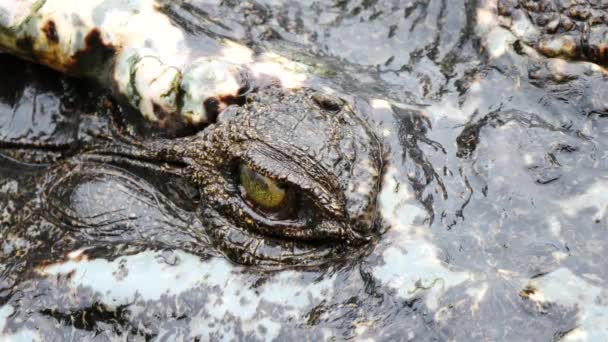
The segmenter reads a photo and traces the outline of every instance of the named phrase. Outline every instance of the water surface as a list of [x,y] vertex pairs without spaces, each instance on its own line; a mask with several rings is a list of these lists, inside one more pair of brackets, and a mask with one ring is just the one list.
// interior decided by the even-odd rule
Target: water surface
[[[359,259],[315,269],[288,269],[276,271],[236,265],[215,251],[195,254],[158,247],[142,251],[123,243],[128,226],[146,226],[144,239],[172,239],[168,230],[199,226],[187,186],[174,179],[163,183],[145,174],[110,166],[88,168],[54,160],[69,159],[70,147],[108,129],[108,117],[94,110],[103,98],[94,86],[0,55],[0,137],[15,143],[0,156],[0,305],[0,327],[3,339],[16,340],[250,340],[283,339],[458,340],[590,340],[608,340],[608,225],[608,197],[605,76],[601,71],[576,73],[565,79],[556,77],[544,59],[522,55],[514,47],[515,35],[497,24],[493,1],[425,0],[401,1],[361,0],[313,1],[263,0],[255,2],[196,0],[176,4],[175,12],[199,25],[188,26],[189,39],[228,37],[260,51],[271,51],[303,65],[318,79],[314,84],[342,93],[376,130],[387,146],[387,161],[380,203],[383,234]],[[67,228],[83,239],[99,232],[115,238],[116,246],[95,249],[87,259],[66,251],[84,247],[63,238]],[[39,152],[19,149],[19,142],[37,142],[55,152],[50,164],[41,165]],[[95,232],[78,227],[94,224]],[[48,205],[63,202],[61,210]],[[60,185],[51,186],[60,173]]]

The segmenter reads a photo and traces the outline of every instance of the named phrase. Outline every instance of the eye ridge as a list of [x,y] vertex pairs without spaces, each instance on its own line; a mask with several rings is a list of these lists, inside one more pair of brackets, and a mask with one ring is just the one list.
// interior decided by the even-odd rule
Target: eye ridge
[[[325,214],[339,218],[345,217],[346,203],[339,181],[333,177],[332,172],[316,162],[307,154],[300,150],[295,150],[278,142],[273,146],[263,142],[257,141],[250,143],[249,151],[257,151],[261,156],[265,153],[273,156],[272,162],[291,168],[286,171],[284,175],[278,175],[269,169],[252,161],[256,159],[244,154],[246,157],[241,156],[240,160],[251,168],[256,172],[268,178],[288,184],[297,189],[304,196],[308,197],[314,206]],[[299,164],[291,164],[292,158],[299,159]],[[287,155],[284,151],[290,151],[291,155]],[[259,151],[265,151],[260,154]]]
[[[317,265],[336,258],[351,258],[354,252],[364,250],[358,246],[369,243],[377,234],[375,215],[377,190],[372,186],[381,171],[378,161],[382,152],[377,138],[366,124],[357,118],[348,104],[338,99],[340,110],[331,101],[319,96],[312,98],[316,92],[306,88],[287,91],[273,87],[255,92],[256,100],[234,108],[235,114],[225,118],[202,134],[202,141],[186,152],[192,156],[192,169],[201,170],[194,179],[202,188],[202,197],[208,199],[199,209],[200,216],[206,219],[205,229],[213,244],[230,259],[239,263],[262,264]],[[244,182],[241,177],[243,165],[250,169]]]

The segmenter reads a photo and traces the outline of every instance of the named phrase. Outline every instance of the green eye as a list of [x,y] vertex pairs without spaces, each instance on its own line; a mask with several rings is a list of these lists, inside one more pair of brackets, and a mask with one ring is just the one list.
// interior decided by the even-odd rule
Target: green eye
[[254,204],[268,210],[273,210],[280,209],[285,201],[286,195],[286,189],[285,189],[269,178],[262,175],[254,171],[246,165],[241,164],[239,172],[240,174],[240,182],[246,198]]

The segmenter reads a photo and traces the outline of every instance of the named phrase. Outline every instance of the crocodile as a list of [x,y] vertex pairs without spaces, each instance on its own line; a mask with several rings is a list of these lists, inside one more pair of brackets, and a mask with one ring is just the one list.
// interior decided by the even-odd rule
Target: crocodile
[[[166,130],[180,126],[205,125],[199,133],[172,139],[167,138],[145,139],[130,135],[117,126],[110,144],[93,141],[82,145],[77,158],[97,159],[106,163],[133,165],[190,179],[201,190],[200,215],[204,221],[207,234],[221,250],[234,261],[251,265],[276,264],[299,265],[314,264],[340,254],[349,246],[358,246],[373,239],[375,235],[376,201],[381,177],[382,161],[381,143],[369,127],[343,99],[305,87],[291,88],[277,80],[266,82],[255,78],[255,65],[237,64],[219,52],[234,49],[247,52],[245,47],[221,39],[203,58],[191,57],[195,52],[187,51],[183,34],[160,10],[161,3],[145,0],[120,2],[92,1],[74,3],[61,0],[21,1],[0,6],[0,48],[12,54],[34,61],[71,76],[86,77],[125,99],[156,127]],[[146,23],[154,24],[151,31]]]
[[[497,1],[394,0],[302,1],[175,0],[160,9],[203,56],[210,41],[252,56],[241,62],[223,53],[212,55],[246,69],[250,86],[235,104],[221,104],[216,117],[199,124],[182,119],[182,110],[164,124],[162,118],[142,120],[141,102],[131,102],[114,84],[96,81],[116,97],[108,97],[87,83],[5,55],[0,55],[0,139],[0,338],[4,340],[348,340],[607,340],[606,241],[606,163],[602,153],[607,149],[603,73],[574,68],[571,81],[559,82],[531,77],[529,68],[544,64],[603,67],[599,64],[541,55],[532,41],[526,44],[506,13],[498,16]],[[378,214],[368,231],[337,216],[333,206],[343,198],[348,218],[375,212],[356,208],[368,194],[375,194]],[[276,146],[279,151],[303,167],[306,177],[283,161],[269,163],[246,151],[250,141]],[[385,154],[379,192],[355,181],[365,167],[368,155]],[[290,61],[331,66],[322,84],[288,76]],[[311,227],[321,227],[318,240],[290,228],[305,216]],[[276,64],[264,62],[265,51],[279,51],[285,58]],[[185,134],[164,134],[173,125],[196,128]],[[280,113],[271,120],[255,114],[256,108]],[[289,116],[300,111],[313,114],[302,122]],[[381,139],[382,143],[350,144],[350,135],[360,141]],[[313,150],[295,150],[306,138]],[[324,190],[306,191],[314,181]],[[317,166],[332,174],[317,177]],[[336,112],[340,124],[328,123]],[[343,121],[366,121],[344,127]],[[336,221],[337,231],[325,230]],[[270,84],[259,85],[270,74]]]
[[592,62],[604,67],[608,65],[608,30],[606,26],[608,14],[605,2],[590,0],[544,0],[540,1],[524,0],[498,0],[496,7],[502,25],[510,29],[518,38],[523,45],[531,47],[543,56],[551,58],[559,58],[574,61]]
[[164,128],[199,127],[214,121],[218,114],[229,105],[240,103],[244,94],[269,78],[278,79],[282,86],[294,86],[300,84],[297,79],[289,79],[291,73],[273,60],[272,54],[257,55],[249,48],[226,38],[198,36],[195,45],[189,42],[183,28],[173,22],[171,14],[175,4],[169,1],[143,0],[114,1],[100,0],[77,2],[66,0],[20,0],[0,3],[0,49],[70,75],[92,79],[128,102],[148,120]]

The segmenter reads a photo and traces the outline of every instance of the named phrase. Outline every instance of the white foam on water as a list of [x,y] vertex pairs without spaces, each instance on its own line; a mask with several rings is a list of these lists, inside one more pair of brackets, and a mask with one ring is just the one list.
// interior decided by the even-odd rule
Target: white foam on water
[[438,308],[441,296],[450,288],[473,278],[473,274],[466,272],[459,272],[451,270],[440,258],[438,248],[428,240],[423,218],[427,216],[426,212],[417,205],[411,189],[404,183],[397,187],[397,169],[391,166],[386,172],[384,186],[379,198],[380,206],[383,218],[392,226],[391,230],[382,238],[392,243],[380,253],[384,263],[371,268],[373,275],[384,285],[395,290],[397,296],[407,299],[424,294],[425,298],[425,304],[432,310]]
[[608,179],[598,179],[595,183],[588,187],[585,192],[576,196],[566,199],[558,199],[555,201],[561,208],[566,215],[575,216],[579,214],[582,210],[589,209],[595,209],[596,213],[593,217],[593,220],[600,220],[605,217],[608,206],[608,186]]
[[[221,259],[210,260],[206,266],[210,271],[205,284],[207,288],[219,288],[223,290],[219,293],[210,292],[210,299],[205,305],[203,317],[193,320],[191,328],[194,335],[199,335],[206,339],[213,338],[209,329],[210,324],[223,326],[225,340],[233,340],[238,337],[236,327],[230,324],[228,318],[237,318],[241,323],[240,328],[261,338],[269,340],[278,337],[281,328],[290,317],[297,321],[302,317],[313,307],[325,299],[333,297],[335,277],[330,277],[310,282],[303,281],[301,272],[293,271],[285,271],[272,275],[266,282],[254,289],[249,286],[243,286],[251,282],[246,275],[232,271],[236,267]],[[265,312],[264,307],[269,304],[272,310],[278,309],[279,315],[274,315],[270,312]],[[260,335],[260,327],[267,331],[264,336]]]
[[[179,264],[175,266],[163,262],[158,253],[147,251],[134,255],[121,257],[113,261],[108,261],[103,259],[83,260],[70,260],[39,269],[43,275],[54,276],[74,272],[69,283],[75,288],[82,286],[90,288],[107,296],[106,303],[110,305],[124,305],[132,302],[136,299],[151,300],[157,300],[163,295],[176,295],[192,288],[204,280],[204,273],[192,272],[205,267],[197,256],[184,253],[175,253],[179,258]],[[121,275],[126,271],[126,276]]]
[[7,322],[6,322],[8,317],[14,313],[14,309],[12,306],[8,305],[3,305],[5,306],[0,307],[0,332],[4,331]]
[[[334,286],[334,277],[308,282],[303,279],[303,272],[287,271],[269,275],[270,279],[254,289],[247,285],[251,283],[251,277],[243,272],[243,267],[236,266],[221,258],[202,260],[198,257],[182,252],[173,252],[179,261],[175,266],[165,263],[158,252],[147,251],[135,255],[122,257],[110,262],[102,259],[87,260],[81,258],[80,253],[71,253],[76,259],[53,265],[39,270],[42,275],[53,276],[72,274],[67,284],[75,290],[82,286],[105,295],[104,303],[111,307],[132,303],[136,300],[158,300],[164,295],[176,295],[192,289],[208,293],[209,297],[199,316],[192,317],[191,329],[193,335],[199,335],[208,340],[221,331],[224,337],[229,340],[236,338],[240,328],[247,334],[253,334],[262,339],[271,339],[277,337],[283,324],[288,317],[299,319],[325,298],[332,298]],[[264,312],[264,308],[269,305],[271,309],[279,308],[282,314],[274,317],[272,312]],[[228,318],[237,319],[240,323],[232,323]]]
[[6,326],[7,320],[14,312],[14,308],[10,305],[5,305],[0,308],[0,341],[7,342],[40,342],[45,340],[40,336],[39,332],[25,329],[22,329],[16,332],[10,333],[5,333],[4,330]]
[[560,268],[548,274],[530,281],[530,283],[537,291],[529,297],[530,299],[538,302],[543,302],[556,303],[560,305],[572,308],[577,308],[579,311],[578,319],[579,323],[575,329],[564,336],[561,341],[608,341],[608,289],[594,285],[582,278],[577,276],[566,268]]
[[455,272],[451,270],[439,259],[436,247],[427,241],[423,240],[411,240],[399,243],[394,247],[387,248],[382,254],[385,264],[373,268],[373,273],[376,278],[382,281],[384,285],[394,289],[397,295],[405,299],[409,299],[424,293],[425,297],[425,303],[432,311],[439,307],[440,298],[448,289],[472,278],[472,274],[465,272]]

